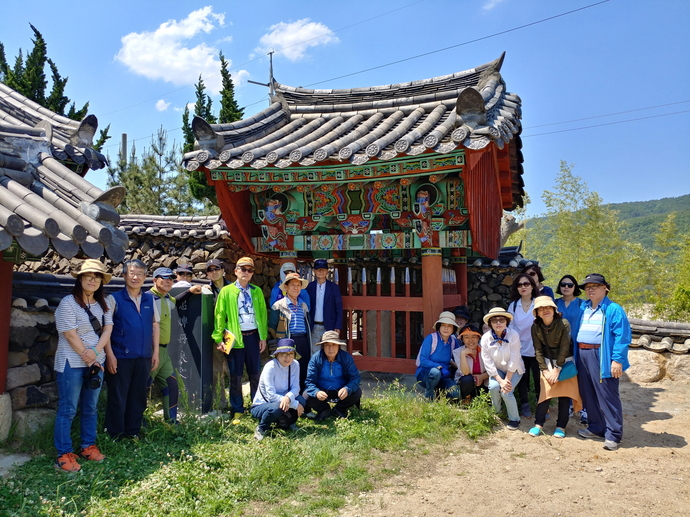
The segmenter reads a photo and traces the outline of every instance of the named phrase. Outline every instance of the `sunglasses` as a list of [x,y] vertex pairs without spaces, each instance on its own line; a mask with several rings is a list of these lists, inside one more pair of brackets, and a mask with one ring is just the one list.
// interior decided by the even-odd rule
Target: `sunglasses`
[[249,273],[253,273],[254,271],[254,269],[253,268],[243,267],[239,267],[236,269],[240,269],[242,272]]
[[573,288],[574,286],[574,284],[573,283],[561,282],[560,285],[560,287],[565,288]]
[[178,272],[177,275],[180,276],[193,276],[192,273],[188,272]]
[[212,272],[221,271],[221,268],[215,267],[213,268],[211,268],[207,269],[207,272]]
[[532,285],[528,282],[521,282],[516,285],[519,287],[528,287]]
[[534,271],[530,271],[532,272],[526,273],[530,276],[531,276],[535,277],[538,276],[538,273]]
[[491,318],[490,322],[501,323],[505,323],[509,320],[507,318],[503,317],[495,317]]

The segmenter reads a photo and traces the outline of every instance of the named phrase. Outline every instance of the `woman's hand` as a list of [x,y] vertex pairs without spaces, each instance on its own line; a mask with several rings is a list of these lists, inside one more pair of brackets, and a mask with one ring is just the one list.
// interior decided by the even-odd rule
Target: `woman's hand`
[[286,412],[289,410],[291,401],[289,397],[288,396],[284,396],[281,400],[279,406],[282,411]]
[[298,417],[301,417],[304,412],[305,408],[300,404],[298,403],[297,411]]
[[346,387],[342,387],[338,392],[338,397],[340,400],[344,400],[348,395],[348,391]]
[[500,379],[499,382],[500,387],[502,393],[509,393],[513,388],[511,381],[507,379]]
[[94,348],[85,348],[85,350],[80,354],[81,360],[89,366],[95,362],[98,354]]

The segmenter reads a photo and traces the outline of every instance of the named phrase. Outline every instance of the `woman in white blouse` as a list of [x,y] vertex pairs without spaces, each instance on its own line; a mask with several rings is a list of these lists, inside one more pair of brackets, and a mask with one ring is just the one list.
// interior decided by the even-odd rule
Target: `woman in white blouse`
[[58,455],[55,465],[56,469],[74,473],[81,468],[73,451],[71,436],[71,425],[79,407],[80,413],[80,430],[81,446],[79,457],[88,460],[100,462],[105,458],[96,445],[97,405],[103,378],[104,347],[109,342],[113,324],[111,308],[107,305],[103,287],[112,277],[100,261],[89,259],[82,264],[79,273],[71,273],[77,278],[72,294],[62,299],[55,313],[56,327],[59,337],[54,366],[56,372],[59,398],[54,433],[54,442]]
[[489,331],[482,336],[480,343],[482,360],[489,376],[489,390],[494,410],[498,413],[501,408],[501,399],[505,403],[508,419],[507,429],[512,430],[519,429],[520,419],[514,394],[514,390],[525,370],[520,353],[520,339],[516,331],[508,328],[508,324],[513,318],[512,314],[499,307],[494,307],[483,318],[485,323],[489,325]]

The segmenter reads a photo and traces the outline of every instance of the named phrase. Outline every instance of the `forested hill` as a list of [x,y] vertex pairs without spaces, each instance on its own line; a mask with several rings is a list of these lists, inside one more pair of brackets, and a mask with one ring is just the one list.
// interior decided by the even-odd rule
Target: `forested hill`
[[626,228],[624,238],[632,242],[638,242],[648,249],[655,247],[655,238],[660,226],[670,213],[676,212],[676,224],[680,235],[690,235],[690,193],[679,197],[667,198],[655,200],[620,203],[607,205],[612,209],[618,212],[618,218],[626,223]]

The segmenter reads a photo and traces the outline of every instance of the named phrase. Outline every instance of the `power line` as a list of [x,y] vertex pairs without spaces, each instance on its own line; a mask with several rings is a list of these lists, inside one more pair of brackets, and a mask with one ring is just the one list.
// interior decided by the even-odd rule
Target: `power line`
[[548,132],[528,135],[521,135],[521,138],[527,138],[537,136],[549,135],[567,132],[576,131],[614,125],[637,121],[663,117],[690,112],[690,110],[683,110],[670,113],[637,118],[614,122],[598,124],[594,125]]
[[653,109],[663,107],[686,103],[690,102],[690,99],[681,101],[665,104],[642,108],[640,108],[601,115],[570,120],[526,127],[523,127],[523,129],[531,129],[550,126],[570,123],[575,122],[607,117],[612,116]]
[[448,50],[456,48],[502,35],[506,34],[549,21],[606,3],[611,0],[602,0],[602,1],[546,18],[486,36],[431,51],[377,66],[358,71],[306,85],[307,86],[313,86],[321,84],[379,69],[423,57]]

